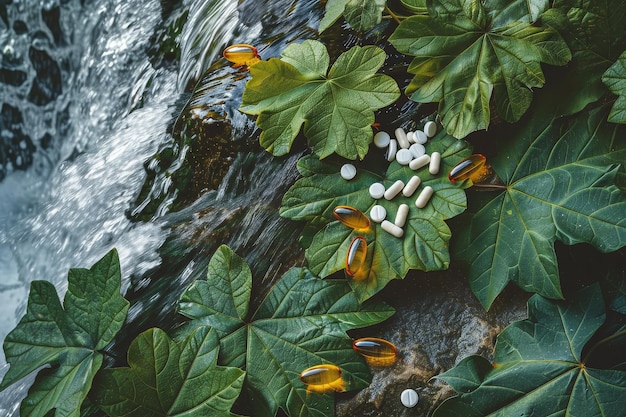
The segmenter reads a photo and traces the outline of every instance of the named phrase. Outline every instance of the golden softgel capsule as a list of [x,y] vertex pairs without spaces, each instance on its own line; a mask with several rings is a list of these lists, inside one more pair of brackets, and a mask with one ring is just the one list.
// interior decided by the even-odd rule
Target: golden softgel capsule
[[334,208],[333,213],[336,219],[346,226],[353,229],[359,230],[363,230],[368,229],[370,225],[370,221],[368,217],[363,213],[357,209],[349,206],[338,206]]
[[226,48],[223,52],[224,58],[233,63],[237,66],[241,66],[245,65],[249,67],[257,63],[261,60],[257,50],[254,46],[247,44],[235,44]]
[[356,236],[352,241],[347,252],[346,257],[346,273],[351,276],[355,276],[365,263],[367,255],[367,244],[366,239],[362,236]]
[[491,170],[489,165],[486,162],[486,157],[481,154],[474,154],[464,159],[452,168],[448,176],[449,180],[452,182],[462,181],[468,179],[472,180],[472,182],[479,183],[485,181],[490,174]]
[[364,357],[368,363],[373,366],[388,366],[395,363],[397,355],[397,348],[390,342],[386,340],[377,338],[361,338],[353,341],[353,349]]
[[307,391],[323,393],[332,391],[343,392],[346,390],[346,384],[342,377],[341,369],[338,366],[330,364],[325,364],[323,365],[319,365],[308,368],[301,372],[299,376],[300,381],[307,385]]

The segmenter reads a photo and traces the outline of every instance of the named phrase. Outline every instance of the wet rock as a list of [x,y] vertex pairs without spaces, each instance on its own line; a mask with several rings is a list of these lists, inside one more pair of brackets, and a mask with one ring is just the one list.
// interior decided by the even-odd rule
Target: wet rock
[[30,92],[28,96],[28,100],[35,105],[42,106],[54,101],[62,92],[62,83],[61,70],[57,62],[45,51],[31,47],[29,50],[29,57],[34,69],[36,73],[36,77],[33,81]]
[[4,103],[0,112],[0,182],[9,173],[14,170],[23,170],[27,168],[32,164],[35,147],[30,137],[24,133],[24,129],[22,115],[18,109],[8,104]]

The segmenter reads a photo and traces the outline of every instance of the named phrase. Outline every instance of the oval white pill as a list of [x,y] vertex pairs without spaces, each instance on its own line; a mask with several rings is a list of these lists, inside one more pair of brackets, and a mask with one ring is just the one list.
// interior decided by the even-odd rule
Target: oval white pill
[[423,208],[425,207],[432,196],[434,192],[433,188],[429,186],[426,186],[421,192],[415,202],[415,205],[419,208]]
[[406,204],[401,204],[399,207],[394,220],[394,224],[398,227],[402,228],[405,224],[408,216],[409,210],[409,206]]
[[381,224],[381,226],[385,231],[398,238],[402,237],[404,232],[402,228],[395,225],[387,220],[383,220]]
[[386,219],[386,210],[383,206],[379,205],[374,205],[370,210],[370,216],[371,220],[377,223],[379,223]]
[[425,154],[425,149],[424,145],[416,143],[415,143],[411,145],[409,149],[413,157],[413,158],[417,158]]
[[379,199],[383,197],[385,192],[385,186],[381,183],[372,183],[369,188],[369,192],[372,198],[377,199]]
[[410,150],[408,149],[401,149],[397,151],[396,156],[396,160],[399,164],[403,165],[407,165],[413,160],[413,156]]
[[395,136],[399,146],[403,149],[408,149],[410,145],[409,140],[408,142],[407,136],[403,128],[397,128],[395,131]]
[[424,131],[429,138],[435,136],[437,132],[437,124],[432,121],[428,121],[430,122],[426,122],[424,127]]
[[344,164],[341,168],[340,173],[342,177],[346,180],[350,180],[354,178],[355,177],[357,172],[356,167],[352,164],[347,163],[349,164]]
[[390,141],[390,135],[386,132],[382,131],[375,133],[373,140],[375,146],[382,149],[388,146]]
[[441,160],[441,156],[439,152],[433,152],[430,157],[429,169],[429,173],[433,175],[435,175],[439,173],[440,164]]
[[418,130],[414,132],[414,137],[415,143],[424,144],[428,141],[428,137],[425,132],[421,131],[422,130]]
[[402,180],[398,180],[388,188],[384,193],[384,198],[388,200],[392,200],[404,187],[404,184]]
[[406,134],[407,136],[407,138],[410,144],[415,143],[414,131],[410,131]]
[[407,183],[403,189],[402,192],[405,197],[411,197],[420,185],[421,181],[420,177],[416,176],[413,176]]
[[401,394],[401,401],[404,406],[408,408],[413,408],[418,403],[419,399],[419,397],[416,391],[412,389],[405,389]]
[[397,142],[395,139],[391,139],[388,146],[387,152],[385,158],[386,156],[387,161],[391,162],[395,159],[397,150]]
[[413,170],[417,170],[429,164],[430,160],[430,156],[426,154],[414,159],[409,163],[409,167]]

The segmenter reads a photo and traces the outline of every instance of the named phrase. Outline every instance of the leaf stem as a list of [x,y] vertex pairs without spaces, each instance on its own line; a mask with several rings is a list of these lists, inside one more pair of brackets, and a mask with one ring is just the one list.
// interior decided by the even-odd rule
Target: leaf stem
[[395,20],[397,24],[401,24],[401,22],[399,18],[395,13],[391,11],[388,6],[385,6],[385,11]]
[[626,335],[626,329],[623,330],[615,334],[602,339],[595,343],[590,349],[585,356],[581,362],[586,363],[589,358],[596,349],[597,348],[601,345],[619,337]]
[[497,184],[472,184],[473,187],[483,188],[490,189],[505,189],[509,188],[505,185]]

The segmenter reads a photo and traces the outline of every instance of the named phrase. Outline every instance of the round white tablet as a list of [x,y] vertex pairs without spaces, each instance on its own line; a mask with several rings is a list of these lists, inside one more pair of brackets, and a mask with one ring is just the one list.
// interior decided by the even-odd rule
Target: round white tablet
[[388,146],[390,141],[390,136],[387,132],[382,131],[378,132],[374,135],[373,141],[376,147],[380,148],[384,148]]
[[428,121],[430,122],[426,122],[424,127],[424,131],[429,138],[435,136],[437,132],[437,124],[432,121]]
[[425,132],[421,131],[422,130],[418,130],[414,132],[414,139],[415,143],[424,144],[427,142],[428,138],[428,137]]
[[396,160],[399,164],[404,165],[408,165],[411,161],[413,159],[413,155],[409,149],[401,149],[397,151],[396,156]]
[[385,186],[381,183],[373,183],[369,188],[369,192],[372,198],[377,199],[378,199],[382,198],[385,192]]
[[401,401],[404,406],[410,408],[414,407],[418,403],[419,399],[419,397],[416,391],[412,389],[405,389],[401,394]]
[[351,164],[347,163],[349,164],[344,164],[341,168],[340,173],[342,177],[346,180],[350,180],[354,178],[356,175],[357,171],[355,166]]
[[370,216],[371,220],[377,223],[381,223],[386,217],[386,210],[383,206],[379,205],[374,205],[370,210]]
[[395,159],[397,151],[397,142],[395,139],[391,139],[387,150],[386,157],[387,161],[391,162]]
[[417,158],[425,154],[425,149],[424,145],[416,143],[415,143],[411,145],[409,149],[412,154],[413,158]]

